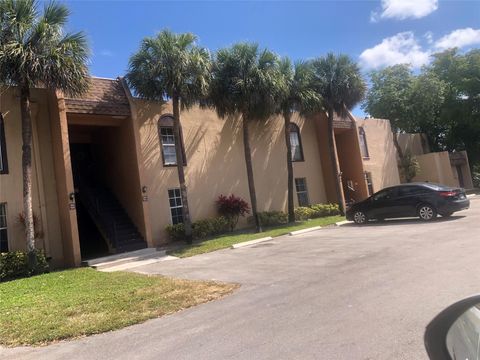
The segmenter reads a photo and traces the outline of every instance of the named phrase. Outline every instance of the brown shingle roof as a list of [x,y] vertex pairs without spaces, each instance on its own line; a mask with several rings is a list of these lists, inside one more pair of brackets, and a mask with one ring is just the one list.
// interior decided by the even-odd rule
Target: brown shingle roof
[[105,115],[122,116],[130,116],[130,109],[128,100],[122,85],[119,80],[112,79],[92,78],[91,80],[90,89],[84,94],[76,98],[65,98],[67,112],[72,113]]
[[333,125],[335,129],[336,128],[350,129],[354,126],[353,125],[351,120],[347,115],[343,116],[338,115],[340,114],[334,113]]

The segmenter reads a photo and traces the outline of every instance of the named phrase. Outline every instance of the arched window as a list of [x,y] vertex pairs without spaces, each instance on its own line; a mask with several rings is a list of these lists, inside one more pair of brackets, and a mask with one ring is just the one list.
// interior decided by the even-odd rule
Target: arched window
[[368,149],[366,135],[365,131],[363,127],[359,127],[359,137],[360,147],[361,153],[363,158],[369,158],[369,154]]
[[303,151],[302,146],[299,127],[295,124],[294,123],[290,123],[290,139],[292,155],[292,161],[295,162],[300,161],[304,161]]
[[[173,124],[174,118],[170,115],[164,115],[159,118],[158,124],[158,130],[162,153],[163,162],[164,166],[177,166],[176,149],[175,138],[173,128]],[[183,159],[183,165],[186,166],[186,156],[184,148],[183,139],[182,129],[180,127],[180,137],[181,147]]]

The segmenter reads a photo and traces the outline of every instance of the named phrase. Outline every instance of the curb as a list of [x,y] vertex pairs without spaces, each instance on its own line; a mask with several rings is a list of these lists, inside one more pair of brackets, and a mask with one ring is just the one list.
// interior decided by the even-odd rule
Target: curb
[[309,232],[321,229],[321,226],[314,226],[316,227],[312,227],[295,231],[290,232],[289,235],[292,236]]
[[351,221],[346,220],[342,221],[335,223],[335,226],[340,226],[348,224],[353,223],[352,221]]
[[272,240],[273,238],[269,236],[270,237],[266,237],[253,240],[240,243],[236,244],[234,244],[230,247],[233,249],[235,249],[252,245],[266,241]]

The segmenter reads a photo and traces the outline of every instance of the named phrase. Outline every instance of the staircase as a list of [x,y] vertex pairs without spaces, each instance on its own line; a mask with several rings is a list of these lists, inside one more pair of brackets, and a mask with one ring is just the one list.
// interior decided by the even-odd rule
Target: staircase
[[116,253],[120,253],[142,249],[147,247],[147,244],[114,194],[108,188],[99,185],[91,186],[82,183],[79,187],[79,191],[77,198],[85,207],[100,232],[106,241],[111,252]]

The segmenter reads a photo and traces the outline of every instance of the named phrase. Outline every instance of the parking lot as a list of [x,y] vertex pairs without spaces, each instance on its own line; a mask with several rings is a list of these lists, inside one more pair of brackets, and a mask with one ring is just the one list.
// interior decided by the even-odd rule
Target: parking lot
[[471,208],[446,219],[440,218],[432,223],[423,223],[417,220],[397,220],[363,226],[345,225],[291,237],[286,236],[253,246],[233,250],[229,249],[188,258],[148,265],[134,270],[148,273],[195,279],[211,279],[242,284],[238,291],[226,298],[118,331],[35,349],[0,349],[2,359],[189,359],[426,359],[423,344],[423,330],[433,316],[449,304],[474,293],[480,293],[480,201],[478,196],[471,201]]

